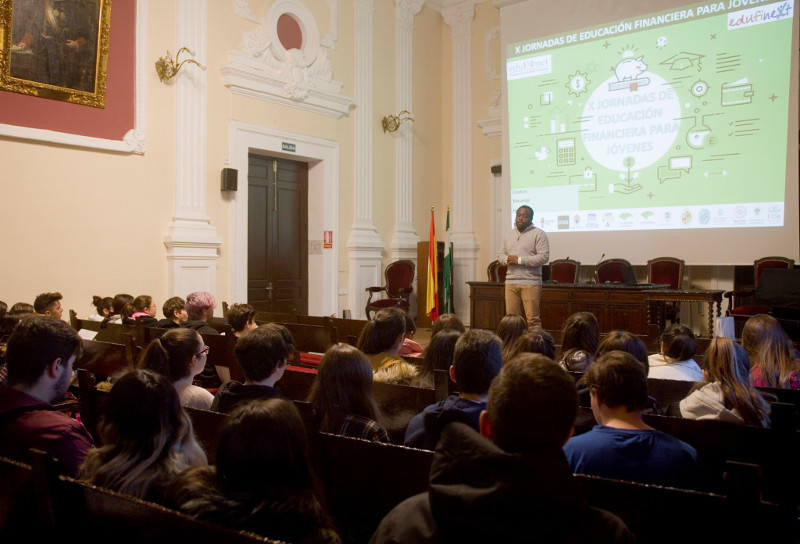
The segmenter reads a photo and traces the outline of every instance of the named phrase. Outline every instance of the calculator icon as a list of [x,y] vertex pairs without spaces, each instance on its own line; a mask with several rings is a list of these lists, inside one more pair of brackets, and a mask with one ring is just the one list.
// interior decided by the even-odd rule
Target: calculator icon
[[572,165],[576,164],[575,151],[575,138],[569,138],[567,139],[562,139],[557,141],[557,165],[560,166]]

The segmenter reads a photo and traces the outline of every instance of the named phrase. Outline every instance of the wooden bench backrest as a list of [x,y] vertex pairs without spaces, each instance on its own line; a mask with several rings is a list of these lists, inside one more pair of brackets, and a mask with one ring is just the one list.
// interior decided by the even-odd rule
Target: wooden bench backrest
[[337,318],[332,318],[332,324],[337,330],[337,335],[340,342],[346,342],[352,345],[355,345],[364,327],[369,322],[365,320],[347,319]]
[[134,352],[135,347],[133,337],[129,335],[125,339],[126,344],[120,344],[89,340],[83,340],[83,356],[73,365],[77,369],[85,369],[93,373],[108,377],[124,372],[136,365],[136,358]]
[[310,325],[295,323],[282,323],[291,333],[294,340],[297,351],[323,353],[332,345],[337,343],[336,332],[330,323],[323,326],[319,325]]
[[187,413],[192,421],[193,426],[196,437],[206,452],[209,464],[214,464],[216,460],[217,448],[220,430],[223,424],[227,421],[228,415],[221,413],[191,408],[186,408]]

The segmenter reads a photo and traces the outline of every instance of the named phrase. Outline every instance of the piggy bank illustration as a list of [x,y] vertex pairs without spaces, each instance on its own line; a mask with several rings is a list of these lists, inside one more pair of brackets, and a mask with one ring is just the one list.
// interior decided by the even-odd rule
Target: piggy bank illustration
[[642,56],[637,59],[626,59],[619,62],[614,70],[618,81],[628,80],[632,80],[637,78],[639,74],[643,73],[647,68],[646,64],[642,61]]

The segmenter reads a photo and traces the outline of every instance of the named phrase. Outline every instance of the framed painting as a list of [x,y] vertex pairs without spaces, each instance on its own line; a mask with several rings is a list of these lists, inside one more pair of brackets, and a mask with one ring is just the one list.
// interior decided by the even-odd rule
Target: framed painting
[[45,98],[100,108],[104,108],[108,62],[111,0],[0,0],[0,89]]

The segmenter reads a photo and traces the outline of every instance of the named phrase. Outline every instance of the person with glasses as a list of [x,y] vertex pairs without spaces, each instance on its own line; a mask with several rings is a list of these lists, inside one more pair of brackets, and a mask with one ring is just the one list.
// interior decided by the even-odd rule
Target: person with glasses
[[210,347],[204,344],[200,334],[191,329],[178,328],[169,330],[163,336],[152,341],[141,356],[139,366],[145,369],[152,370],[166,377],[174,386],[179,395],[181,406],[206,410],[210,409],[214,397],[209,391],[192,383],[195,376],[202,372],[205,366]]

